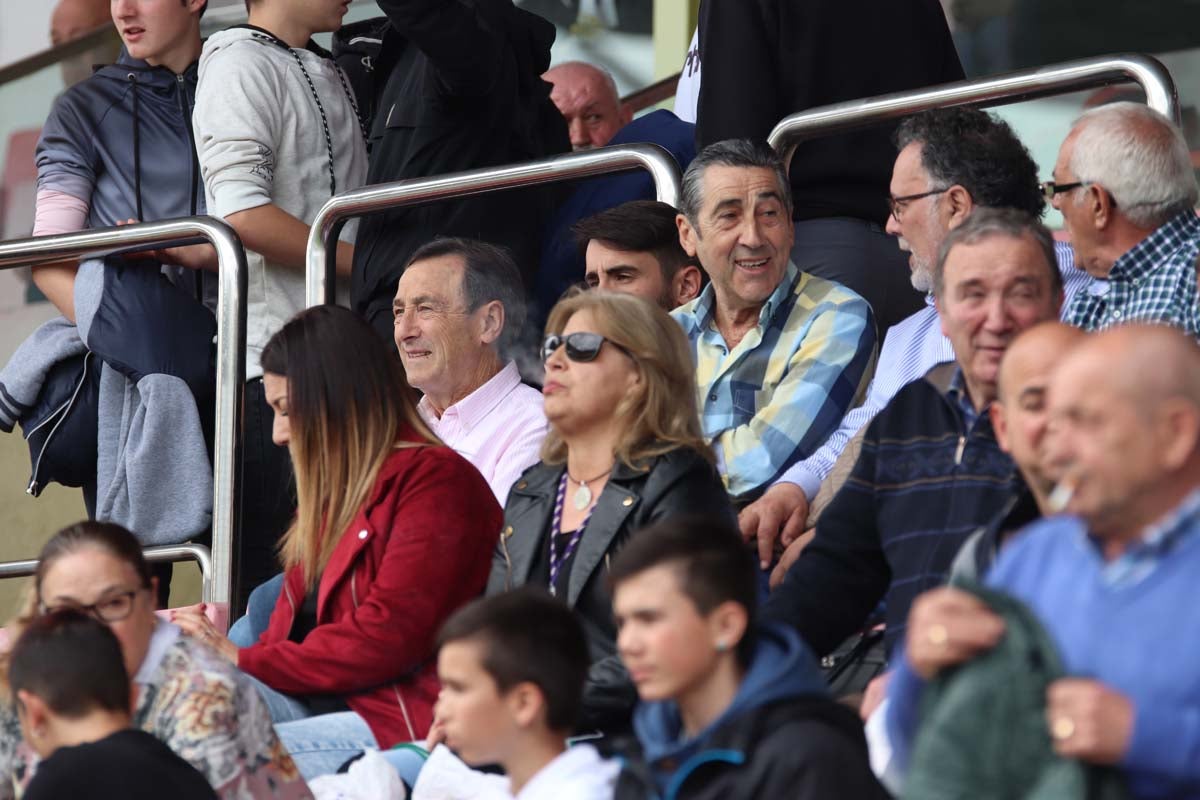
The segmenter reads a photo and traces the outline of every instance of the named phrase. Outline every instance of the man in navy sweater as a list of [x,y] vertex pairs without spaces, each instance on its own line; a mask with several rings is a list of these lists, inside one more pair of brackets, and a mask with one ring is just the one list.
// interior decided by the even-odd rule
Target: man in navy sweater
[[[1068,677],[1051,684],[1046,695],[1046,721],[1056,749],[1062,756],[1119,767],[1135,798],[1193,797],[1200,793],[1200,606],[1195,602],[1195,576],[1200,570],[1200,345],[1165,325],[1119,327],[1087,339],[1069,354],[1051,379],[1047,458],[1069,496],[1065,514],[1035,523],[1004,549],[987,582],[1029,604],[1058,646]],[[905,757],[916,725],[916,709],[924,679],[991,648],[1003,634],[1003,623],[977,601],[951,588],[922,596],[914,606],[906,640],[906,656],[898,662],[889,690],[888,730],[898,756]]]
[[886,600],[886,645],[889,650],[902,633],[912,600],[921,592],[944,583],[953,558],[969,534],[989,521],[1006,505],[1019,485],[1012,459],[998,447],[987,410],[996,396],[999,362],[1009,343],[1025,329],[1057,317],[1062,299],[1062,282],[1049,232],[1029,216],[1013,209],[978,209],[944,239],[934,273],[934,296],[940,322],[954,349],[956,361],[935,367],[924,377],[902,388],[866,429],[861,452],[849,479],[820,517],[814,537],[773,594],[764,611],[767,618],[794,624],[815,652],[822,656],[863,628],[881,600]]

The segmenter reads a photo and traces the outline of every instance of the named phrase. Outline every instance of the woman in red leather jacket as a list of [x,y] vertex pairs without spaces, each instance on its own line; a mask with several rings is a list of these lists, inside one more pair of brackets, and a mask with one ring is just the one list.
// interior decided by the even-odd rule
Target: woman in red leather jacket
[[209,643],[258,681],[279,733],[306,779],[331,772],[361,750],[425,738],[438,690],[433,649],[436,633],[449,614],[483,591],[503,516],[483,476],[468,462],[439,441],[420,419],[398,360],[366,323],[346,309],[323,305],[298,314],[269,341],[262,354],[265,395],[275,414],[273,441],[288,448],[295,468],[298,510],[279,547],[284,569],[283,587],[267,627],[255,644],[240,649],[213,629],[201,613],[177,613],[174,620],[189,633]]

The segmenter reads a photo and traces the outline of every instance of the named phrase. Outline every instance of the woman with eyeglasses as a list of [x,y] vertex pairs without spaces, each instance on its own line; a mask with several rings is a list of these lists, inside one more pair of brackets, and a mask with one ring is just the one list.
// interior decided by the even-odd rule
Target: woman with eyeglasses
[[686,340],[677,323],[655,305],[638,297],[595,290],[562,300],[551,312],[543,352],[545,364],[544,409],[551,428],[542,448],[542,461],[525,472],[510,491],[501,538],[488,584],[489,595],[527,584],[542,585],[577,612],[587,633],[592,664],[585,692],[583,732],[616,733],[627,729],[637,694],[616,653],[616,628],[605,578],[610,559],[639,528],[672,515],[692,513],[737,523],[709,446],[703,440],[695,402],[694,370]]
[[[133,534],[110,523],[82,522],[60,531],[45,544],[39,557],[27,610],[8,630],[12,637],[41,614],[68,608],[81,610],[107,625],[119,643],[127,674],[133,677],[133,726],[153,735],[203,774],[220,797],[230,800],[245,798],[307,798],[312,797],[274,731],[268,711],[249,679],[212,650],[182,635],[179,628],[155,617],[156,581]],[[23,787],[36,772],[36,752],[22,741],[19,721],[7,691],[0,709],[0,798],[8,800],[14,796],[14,784]]]
[[266,397],[274,412],[274,442],[288,447],[296,476],[297,514],[279,547],[285,573],[266,628],[250,646],[240,647],[214,630],[205,616],[190,609],[173,615],[188,634],[209,644],[258,681],[282,740],[306,780],[332,772],[363,750],[423,739],[429,731],[438,690],[434,649],[436,633],[449,615],[482,592],[502,518],[495,496],[477,469],[434,436],[420,416],[395,354],[362,319],[347,309],[327,304],[300,312],[269,340],[261,355]]

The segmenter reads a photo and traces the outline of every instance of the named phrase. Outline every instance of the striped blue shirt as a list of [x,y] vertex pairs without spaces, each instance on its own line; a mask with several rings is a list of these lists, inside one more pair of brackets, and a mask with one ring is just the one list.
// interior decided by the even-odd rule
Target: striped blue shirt
[[755,494],[776,479],[792,463],[811,454],[837,426],[859,390],[874,351],[876,336],[870,307],[860,296],[838,284],[804,273],[790,262],[781,283],[760,309],[758,324],[731,350],[715,325],[715,294],[711,283],[695,300],[671,313],[686,333],[696,365],[698,403],[704,435],[714,444],[729,493],[735,496]]
[[[923,376],[938,364],[954,361],[955,355],[949,339],[942,334],[933,299],[928,297],[927,306],[894,326],[887,332],[874,375],[863,404],[850,411],[824,444],[815,453],[791,467],[779,481],[799,485],[811,501],[849,441],[872,419],[878,414],[904,385]],[[1075,267],[1072,248],[1065,243],[1055,242],[1055,250],[1065,289],[1064,312],[1070,307],[1073,296],[1092,279],[1087,273]]]

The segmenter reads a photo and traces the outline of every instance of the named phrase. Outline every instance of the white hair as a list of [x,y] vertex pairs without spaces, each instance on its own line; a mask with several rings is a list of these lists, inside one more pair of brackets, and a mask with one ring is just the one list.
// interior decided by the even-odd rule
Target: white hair
[[1188,147],[1179,128],[1157,111],[1138,103],[1119,102],[1092,109],[1080,116],[1073,126],[1076,136],[1069,166],[1078,181],[1100,185],[1112,195],[1119,213],[1139,227],[1156,228],[1180,212],[1194,208],[1198,194]]

